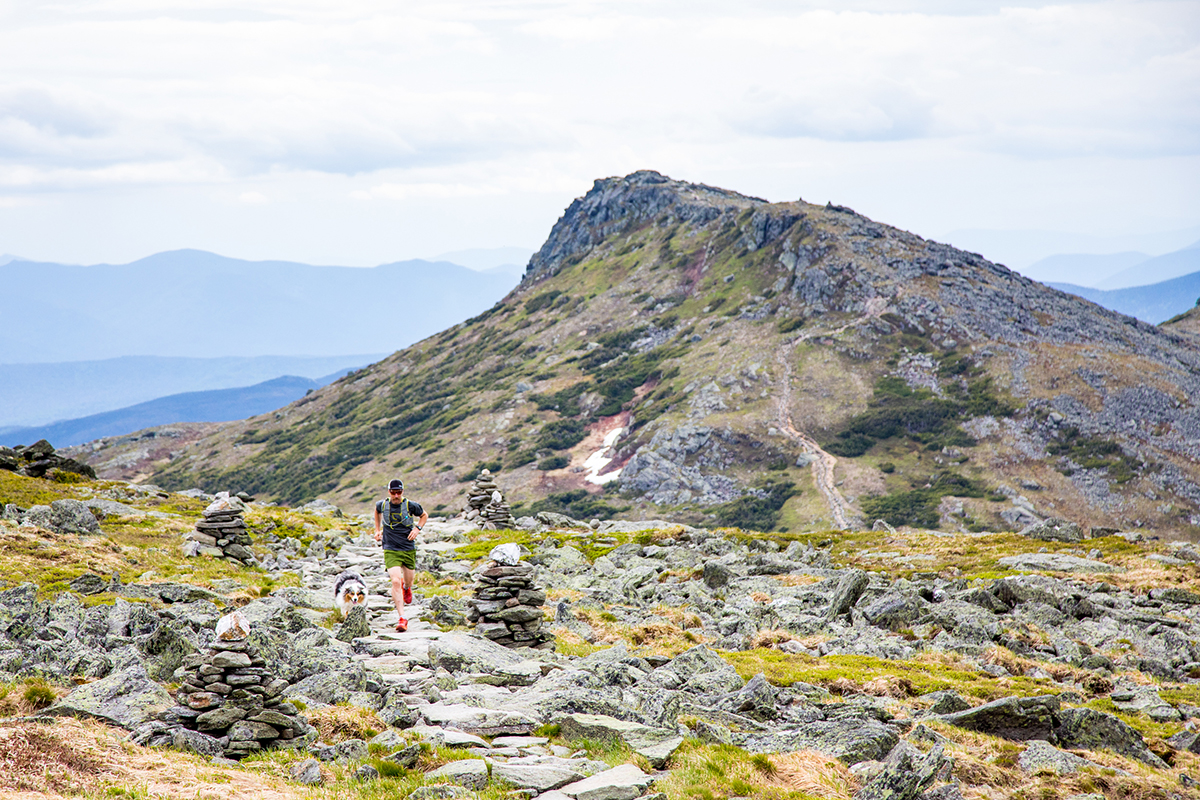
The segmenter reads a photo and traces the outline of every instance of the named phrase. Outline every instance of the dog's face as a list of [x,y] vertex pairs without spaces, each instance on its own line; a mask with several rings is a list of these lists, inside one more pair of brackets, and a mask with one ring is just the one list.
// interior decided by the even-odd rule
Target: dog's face
[[356,579],[351,579],[342,583],[335,597],[335,605],[345,616],[353,607],[367,604],[367,590],[364,584]]

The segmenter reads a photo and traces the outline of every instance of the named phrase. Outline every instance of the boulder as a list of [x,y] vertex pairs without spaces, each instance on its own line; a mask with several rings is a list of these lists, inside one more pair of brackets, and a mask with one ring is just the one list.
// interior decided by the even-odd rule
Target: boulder
[[224,747],[219,739],[200,732],[180,727],[171,730],[172,746],[176,749],[186,752],[192,752],[209,757],[221,757],[224,753]]
[[637,753],[647,758],[655,768],[662,768],[682,743],[684,738],[675,730],[658,729],[604,715],[584,714],[570,714],[555,720],[561,727],[561,734],[568,739],[588,739],[600,741],[622,741]]
[[776,690],[767,681],[764,674],[760,672],[750,679],[734,697],[734,709],[739,712],[759,721],[764,721],[775,718],[778,714],[776,707]]
[[366,606],[355,606],[350,610],[345,619],[338,627],[335,633],[335,638],[340,641],[349,642],[356,638],[365,637],[372,635],[372,630],[366,618]]
[[1020,531],[1021,535],[1029,538],[1046,541],[1054,541],[1072,543],[1080,542],[1084,538],[1083,533],[1079,526],[1075,523],[1057,518],[1048,518],[1042,521],[1033,523]]
[[51,529],[59,533],[91,534],[98,533],[100,529],[96,516],[92,512],[83,502],[73,499],[62,499],[51,502]]
[[644,773],[633,764],[623,764],[563,787],[557,791],[575,800],[632,800],[641,796],[646,788],[652,783],[653,777]]
[[1054,733],[1062,747],[1093,750],[1106,749],[1147,764],[1158,769],[1167,769],[1165,762],[1149,750],[1140,734],[1117,717],[1089,708],[1082,707],[1063,709],[1058,715]]
[[923,615],[927,602],[918,597],[898,592],[890,592],[874,601],[862,612],[865,619],[873,626],[893,631],[901,630],[910,626]]
[[1059,775],[1072,774],[1086,768],[1104,769],[1101,765],[1060,749],[1043,740],[1031,740],[1018,758],[1018,766],[1027,773],[1036,774],[1049,771]]
[[733,571],[726,565],[716,561],[709,560],[704,563],[703,567],[702,578],[705,585],[711,589],[717,589],[726,586],[734,575]]
[[312,758],[310,758],[292,766],[290,770],[290,776],[292,780],[303,785],[318,785],[322,783],[323,779],[321,771],[320,762]]
[[430,664],[433,668],[442,668],[452,672],[490,672],[521,663],[524,659],[510,649],[495,643],[486,638],[455,633],[449,633],[430,642],[428,651]]
[[765,753],[805,750],[814,750],[839,760],[849,766],[865,761],[882,760],[897,744],[899,737],[895,728],[871,718],[848,716],[828,720],[814,719],[796,728],[776,729],[769,732],[752,734],[742,739],[741,745],[752,752]]
[[855,795],[855,800],[916,800],[921,797],[923,791],[931,785],[946,762],[942,744],[936,744],[927,754],[923,754],[910,744],[901,742],[888,757],[883,770],[878,774]]
[[847,613],[857,602],[869,584],[869,579],[864,571],[855,569],[845,571],[836,588],[832,599],[825,613],[826,620],[832,620]]
[[487,764],[484,760],[472,758],[452,761],[427,774],[427,778],[439,781],[447,781],[474,790],[481,790],[487,787],[489,777]]
[[420,714],[434,726],[450,728],[480,736],[491,736],[503,734],[525,734],[531,732],[539,724],[536,720],[520,712],[509,710],[483,708],[461,704],[439,703],[433,703],[420,707]]
[[540,793],[559,788],[604,770],[608,767],[604,763],[577,759],[571,759],[549,756],[528,756],[511,758],[503,762],[496,761],[492,769],[492,779],[510,784],[518,789],[532,789]]
[[941,716],[942,720],[955,726],[1018,741],[1026,741],[1032,739],[1055,740],[1056,715],[1059,710],[1059,700],[1054,694],[1034,697],[1008,697],[974,708]]
[[509,566],[513,566],[520,563],[521,554],[519,545],[515,543],[506,543],[495,546],[489,553],[488,558],[500,565]]
[[140,724],[156,717],[175,704],[167,692],[149,677],[144,666],[138,664],[102,679],[80,686],[41,713],[51,716],[73,716],[94,718],[132,730]]
[[1027,553],[998,559],[1000,565],[1017,571],[1050,571],[1074,573],[1116,573],[1125,572],[1123,568],[1098,561],[1060,553]]

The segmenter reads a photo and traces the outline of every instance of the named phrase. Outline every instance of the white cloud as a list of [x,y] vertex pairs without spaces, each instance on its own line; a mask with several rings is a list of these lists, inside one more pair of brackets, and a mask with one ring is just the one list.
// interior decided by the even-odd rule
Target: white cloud
[[[836,5],[811,0],[722,3],[711,1],[478,0],[465,4],[371,0],[246,0],[226,9],[195,0],[67,0],[52,7],[34,4],[0,10],[0,186],[7,195],[87,192],[101,204],[107,190],[186,193],[219,184],[223,197],[289,197],[287,208],[322,219],[336,203],[358,200],[503,202],[555,193],[563,205],[597,178],[645,167],[778,198],[813,193],[825,170],[837,179],[841,201],[892,197],[888,176],[919,162],[929,171],[972,172],[992,195],[1016,172],[1036,182],[1068,173],[1083,181],[1056,206],[1096,211],[1103,175],[1116,176],[1175,215],[1200,214],[1200,199],[1180,206],[1179,172],[1147,164],[1200,157],[1200,12],[1193,0],[1043,3],[972,0],[860,0]],[[1045,165],[1098,158],[1096,177]],[[928,214],[960,215],[964,204],[931,196]],[[1028,182],[999,197],[1019,205]],[[954,220],[943,227],[987,227],[986,220]]]
[[268,197],[260,192],[254,191],[242,192],[238,197],[238,201],[245,204],[252,205],[261,205],[270,202]]

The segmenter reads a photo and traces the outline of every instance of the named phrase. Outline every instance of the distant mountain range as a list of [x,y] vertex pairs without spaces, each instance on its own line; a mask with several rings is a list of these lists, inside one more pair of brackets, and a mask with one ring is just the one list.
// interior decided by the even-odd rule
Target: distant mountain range
[[1125,252],[1099,255],[1091,254],[1060,254],[1043,259],[1019,272],[1031,278],[1052,285],[1062,283],[1104,290],[1112,290],[1151,285],[1200,271],[1200,240],[1185,248],[1158,256],[1152,256],[1139,252]]
[[74,266],[17,259],[0,264],[0,282],[11,321],[0,330],[0,364],[91,360],[133,355],[208,357],[260,354],[322,356],[394,351],[488,309],[518,283],[519,272],[508,270],[475,271],[453,263],[411,260],[367,268],[317,266],[281,261],[244,261],[197,250],[180,250],[156,254],[125,265]]
[[[1002,230],[968,229],[955,230],[945,235],[945,240],[958,247],[985,254],[995,261],[1036,280],[1064,280],[1065,276],[1041,278],[1026,271],[1033,265],[1044,259],[1060,254],[1114,254],[1130,252],[1157,254],[1169,253],[1186,247],[1200,238],[1200,224],[1185,229],[1156,233],[1109,236],[1098,236],[1041,230]],[[1078,280],[1071,280],[1075,283],[1084,283]]]
[[0,430],[0,445],[7,446],[32,443],[46,438],[57,448],[80,444],[103,437],[120,436],[151,427],[181,422],[216,422],[240,419],[264,413],[286,405],[346,374],[350,370],[342,370],[317,380],[294,376],[284,376],[246,387],[175,394],[125,408],[43,426]]
[[268,356],[201,359],[154,356],[134,356],[96,361],[80,361],[43,364],[0,364],[0,434],[14,427],[42,426],[56,421],[71,420],[121,408],[180,393],[246,387],[285,375],[320,380],[331,374],[366,365],[382,358],[386,352],[322,357]]
[[1191,309],[1200,301],[1200,270],[1184,276],[1150,285],[1112,290],[1105,290],[1062,283],[1050,283],[1055,288],[1082,297],[1104,307],[1153,324],[1159,324]]

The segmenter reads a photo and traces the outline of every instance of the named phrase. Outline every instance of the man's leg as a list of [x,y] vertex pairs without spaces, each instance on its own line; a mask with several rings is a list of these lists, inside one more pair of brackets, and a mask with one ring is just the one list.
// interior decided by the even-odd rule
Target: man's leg
[[406,566],[402,566],[403,573],[404,589],[403,599],[405,603],[412,603],[412,598],[413,581],[415,576],[415,570]]
[[404,618],[404,611],[403,588],[406,571],[411,575],[411,571],[402,566],[394,566],[389,569],[388,573],[391,580],[391,598],[400,618]]

